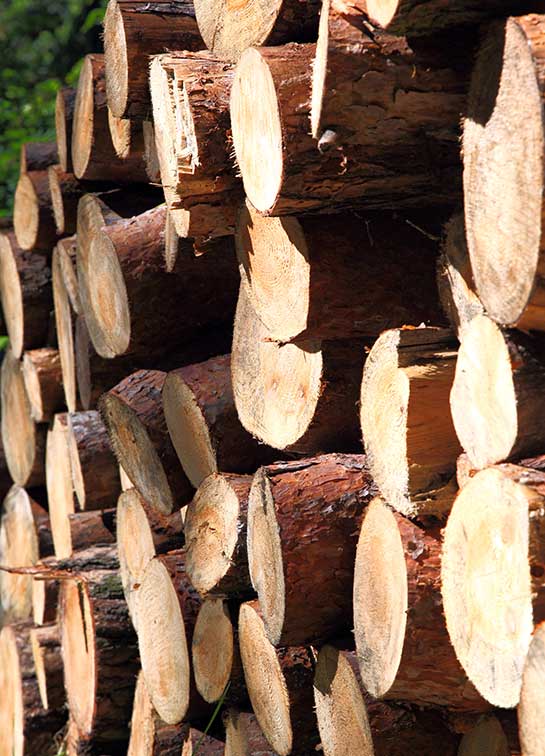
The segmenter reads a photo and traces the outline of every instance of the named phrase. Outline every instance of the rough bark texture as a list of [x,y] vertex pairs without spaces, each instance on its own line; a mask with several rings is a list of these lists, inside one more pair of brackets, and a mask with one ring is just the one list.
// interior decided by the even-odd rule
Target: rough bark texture
[[116,526],[116,508],[74,513],[68,515],[72,547],[73,552],[77,552],[81,550],[90,548],[94,546],[101,546],[111,544],[115,544],[116,540],[115,532]]
[[34,628],[30,631],[30,638],[37,680],[39,686],[43,709],[61,709],[65,703],[65,696],[63,676],[63,663],[61,653],[61,644],[59,626],[55,624],[49,624]]
[[40,251],[50,254],[58,236],[53,209],[52,198],[49,183],[49,170],[32,171],[22,174],[16,189],[14,203],[14,227],[18,243],[25,250]]
[[62,373],[58,349],[43,348],[25,352],[23,359],[23,372],[27,394],[30,402],[32,418],[38,423],[50,421],[56,413],[62,410],[64,406],[64,392],[62,382]]
[[56,138],[58,154],[58,161],[63,172],[73,172],[71,149],[73,120],[76,96],[76,89],[65,87],[58,91],[56,100],[55,115]]
[[42,171],[47,170],[49,166],[57,163],[59,158],[57,146],[54,142],[32,142],[21,145],[20,165],[20,172],[21,174],[33,171]]

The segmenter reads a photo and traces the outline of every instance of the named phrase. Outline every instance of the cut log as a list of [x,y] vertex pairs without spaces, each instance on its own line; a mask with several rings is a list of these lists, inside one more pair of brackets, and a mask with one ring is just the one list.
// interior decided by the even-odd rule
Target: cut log
[[31,415],[31,409],[25,387],[21,362],[17,359],[11,349],[8,349],[4,356],[0,373],[1,381],[1,436],[8,470],[14,482],[21,486],[31,487],[42,485],[45,481],[45,443],[47,428],[45,424],[36,425]]
[[0,292],[5,323],[10,340],[10,347],[15,357],[21,357],[24,350],[45,346],[49,328],[49,318],[52,308],[51,271],[45,256],[25,251],[19,247],[12,232],[0,233]]
[[487,313],[497,322],[526,329],[545,330],[545,315],[543,285],[544,247],[542,237],[543,142],[545,137],[543,121],[543,87],[545,83],[544,52],[541,39],[545,25],[545,15],[528,15],[492,24],[477,57],[469,93],[463,134],[464,199],[468,249],[478,294]]
[[161,183],[160,165],[156,145],[154,124],[152,120],[143,121],[144,155],[144,160],[148,179],[150,183],[159,184]]
[[129,488],[120,495],[117,507],[117,544],[120,566],[120,574],[127,603],[134,627],[138,626],[137,605],[138,588],[142,582],[145,569],[155,555],[182,548],[184,541],[184,523],[179,509],[170,515],[164,515],[146,503],[134,488]]
[[53,418],[54,414],[60,411],[64,405],[64,392],[62,382],[62,373],[58,349],[48,348],[26,351],[23,356],[22,369],[24,381],[32,419],[37,423],[49,421]]
[[224,3],[219,0],[195,0],[195,12],[200,32],[207,47],[220,57],[236,61],[247,48],[262,45],[272,46],[292,41],[315,41],[317,35],[320,4],[317,0],[276,0],[271,4],[247,2]]
[[52,265],[52,288],[57,339],[62,376],[62,384],[66,406],[70,412],[75,412],[77,408],[76,370],[74,346],[74,328],[75,314],[73,310],[69,291],[65,284],[61,259],[60,244],[57,244],[53,252]]
[[57,163],[59,158],[58,149],[55,142],[30,142],[22,144],[20,156],[20,174],[23,174],[36,171],[46,171],[48,167]]
[[226,734],[225,745],[225,756],[252,756],[252,754],[259,754],[259,756],[275,756],[259,725],[257,719],[253,713],[244,712],[229,708],[224,715],[224,722]]
[[452,710],[478,711],[490,708],[468,680],[457,659],[446,629],[441,598],[441,539],[439,526],[424,527],[389,509],[378,497],[370,504],[364,517],[359,537],[354,576],[354,622],[356,645],[363,684],[372,696],[423,705],[444,706]]
[[450,400],[453,421],[460,442],[475,468],[479,469],[507,459],[518,459],[542,452],[545,445],[545,430],[541,420],[545,412],[545,398],[541,389],[545,375],[544,346],[542,338],[515,332],[503,332],[488,317],[482,315],[474,318],[463,333]]
[[85,57],[79,77],[73,118],[72,149],[73,170],[77,178],[88,180],[113,181],[120,183],[145,183],[147,179],[141,155],[134,158],[120,159],[117,155],[110,135],[106,91],[104,56],[99,54],[90,54]]
[[122,160],[126,160],[130,157],[136,161],[137,159],[144,163],[144,139],[142,122],[116,117],[108,107],[108,118],[110,134],[116,155]]
[[72,475],[72,481],[79,505],[82,510],[102,509],[112,506],[116,503],[121,490],[118,465],[110,444],[107,430],[98,411],[77,412],[69,414],[67,438]]
[[122,465],[119,465],[119,473],[122,493],[123,492],[134,488],[133,484],[123,469]]
[[193,588],[185,571],[182,551],[166,556],[154,558],[146,567],[138,592],[138,637],[142,667],[148,691],[158,715],[168,724],[179,724],[183,719],[189,721],[206,712],[206,707],[194,687],[190,665],[189,649],[191,645],[194,627],[201,602]]
[[165,268],[167,272],[171,272],[174,270],[181,244],[183,243],[177,231],[176,224],[174,219],[177,213],[185,211],[173,211],[169,209],[166,214],[165,227]]
[[524,666],[534,625],[545,618],[544,498],[545,492],[545,472],[507,464],[478,472],[461,490],[455,501],[445,529],[442,559],[442,595],[448,631],[459,661],[480,694],[492,704],[508,708],[516,705],[519,700]]
[[185,737],[182,753],[183,756],[187,755],[191,756],[199,754],[201,756],[224,756],[224,742],[215,738],[205,734],[199,730],[191,727]]
[[274,645],[298,645],[321,640],[349,629],[352,623],[352,594],[354,563],[358,534],[365,508],[377,492],[367,468],[365,456],[332,454],[295,462],[281,462],[261,468],[255,475],[249,498],[248,517],[248,559],[252,583],[257,592],[267,636]]
[[77,229],[77,212],[78,202],[85,193],[90,192],[93,184],[80,182],[73,173],[63,172],[60,166],[51,166],[48,170],[49,189],[51,196],[52,207],[57,233],[60,236],[67,234],[74,234]]
[[78,276],[82,304],[88,330],[96,350],[103,357],[125,356],[151,363],[168,348],[173,349],[195,338],[197,328],[216,326],[230,321],[234,308],[238,276],[232,245],[196,258],[192,251],[178,257],[175,270],[168,274],[164,268],[164,232],[166,208],[161,206],[127,220],[120,220],[97,231],[85,244],[78,235]]
[[49,170],[26,172],[20,176],[15,192],[14,205],[14,228],[17,242],[22,249],[29,251],[39,250],[50,253],[57,239],[57,232],[49,183]]
[[445,322],[434,285],[438,244],[412,225],[410,217],[398,219],[390,214],[366,214],[344,213],[336,215],[276,218],[263,217],[247,203],[238,217],[236,243],[240,274],[255,312],[270,332],[270,338],[283,342],[300,339],[376,338],[383,330],[404,325],[441,325]]
[[186,567],[192,583],[200,594],[248,596],[253,593],[249,575],[246,536],[248,497],[252,480],[252,476],[214,473],[207,477],[199,487],[188,509],[185,524],[186,554]]
[[32,581],[32,615],[34,624],[39,626],[57,621],[57,608],[58,602],[59,584],[57,580],[46,580],[34,578]]
[[71,149],[74,113],[76,97],[76,89],[66,87],[59,90],[56,97],[55,116],[56,139],[58,154],[58,161],[63,172],[73,172]]
[[51,428],[47,434],[46,461],[46,478],[51,526],[55,555],[60,559],[69,557],[72,552],[69,515],[75,513],[75,499],[73,488],[68,443],[68,413],[56,415]]
[[161,513],[167,514],[189,502],[193,494],[193,489],[182,469],[169,436],[162,405],[161,393],[167,373],[161,371],[140,370],[125,379],[103,396],[99,404],[100,411],[109,433],[111,446],[119,462],[144,500]]
[[102,546],[116,543],[116,508],[89,511],[72,513],[68,515],[70,536],[69,552],[73,553],[96,546]]
[[198,50],[204,47],[195,18],[193,3],[187,0],[175,3],[163,1],[150,3],[145,0],[109,0],[104,23],[104,35],[106,74],[106,88],[109,106],[115,116],[122,118],[149,118],[151,111],[150,95],[148,78],[150,57],[170,50]]
[[277,649],[268,641],[259,610],[259,603],[254,601],[242,605],[240,609],[239,622],[240,649],[246,682],[253,709],[260,726],[271,747],[278,756],[297,755],[313,753],[319,741],[319,737],[312,696],[312,682],[314,675],[315,649],[299,646]]
[[270,336],[250,305],[244,286],[241,286],[235,319],[231,359],[232,383],[235,404],[240,421],[249,433],[273,448],[307,454],[323,451],[355,451],[361,448],[361,432],[358,426],[356,406],[361,388],[361,373],[365,355],[365,343],[360,340],[343,340],[324,342],[310,340],[282,345],[270,340]]
[[541,756],[543,750],[545,714],[545,624],[541,623],[535,630],[526,660],[523,674],[520,700],[518,710],[519,735],[524,756]]
[[70,301],[71,306],[75,313],[80,313],[81,309],[81,305],[79,297],[79,287],[77,279],[76,264],[77,238],[74,234],[73,236],[59,240],[53,253],[54,256],[58,255],[62,278]]
[[63,663],[61,653],[61,646],[59,626],[55,624],[48,624],[41,627],[30,629],[30,640],[36,677],[43,709],[59,709],[64,706],[65,698],[63,675]]
[[443,515],[450,509],[456,490],[455,480],[456,461],[461,449],[450,414],[449,399],[456,368],[456,345],[452,331],[434,328],[394,329],[385,332],[377,339],[365,362],[361,387],[360,412],[361,428],[371,474],[383,496],[389,504],[404,514],[411,516],[429,513]]
[[512,756],[512,752],[505,733],[498,719],[492,715],[481,720],[467,733],[463,736],[458,752],[458,756]]
[[2,692],[2,707],[0,707],[0,731],[2,735],[1,753],[7,756],[54,756],[58,753],[58,743],[54,740],[65,724],[66,714],[62,708],[44,710],[34,669],[29,635],[31,627],[29,623],[19,623],[11,626],[5,626],[0,634],[0,688]]

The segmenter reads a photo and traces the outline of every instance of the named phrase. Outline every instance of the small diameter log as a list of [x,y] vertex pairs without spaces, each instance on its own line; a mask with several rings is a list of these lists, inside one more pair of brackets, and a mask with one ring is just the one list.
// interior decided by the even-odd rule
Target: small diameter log
[[515,753],[509,746],[508,740],[499,720],[493,716],[483,718],[469,731],[464,736],[461,741],[457,756],[511,756]]
[[431,513],[441,515],[450,509],[456,490],[454,479],[457,457],[462,452],[450,414],[449,399],[456,368],[456,342],[451,331],[435,328],[386,330],[377,340],[368,355],[363,370],[360,404],[360,421],[370,471],[382,495],[391,506],[409,516]]
[[116,117],[108,107],[108,118],[110,134],[116,155],[121,159],[125,160],[130,157],[135,160],[139,159],[143,164],[144,160],[144,145],[143,126],[142,122]]
[[73,169],[71,151],[74,112],[76,97],[76,89],[66,87],[59,90],[56,97],[55,116],[56,139],[58,154],[58,161],[62,171],[71,173]]
[[[93,185],[89,182],[82,182],[77,179],[74,174],[65,172],[58,166],[51,166],[48,170],[48,178],[51,197],[53,214],[58,235],[74,234],[77,229],[77,213],[78,203],[82,196],[91,190]],[[97,190],[106,186],[102,183],[96,185]]]
[[155,558],[146,567],[138,592],[137,606],[138,620],[138,637],[142,667],[148,691],[158,715],[168,724],[179,724],[183,719],[190,721],[200,714],[206,715],[206,707],[196,692],[192,678],[189,649],[191,645],[194,627],[201,602],[191,585],[184,567],[183,551]]
[[312,753],[319,742],[319,737],[312,695],[312,682],[314,675],[315,651],[310,647],[295,646],[279,649],[274,647],[267,638],[257,601],[242,604],[239,616],[239,636],[241,657],[250,700],[261,729],[275,753],[281,756]]
[[22,367],[23,376],[32,419],[37,423],[50,421],[56,413],[64,407],[64,392],[62,382],[62,374],[59,351],[52,348],[43,348],[25,352],[23,356]]
[[150,365],[164,355],[166,347],[174,349],[195,338],[197,328],[210,327],[230,322],[234,308],[238,275],[235,258],[230,246],[199,257],[191,253],[179,255],[174,272],[166,273],[164,266],[164,230],[166,214],[164,205],[129,219],[121,220],[97,230],[85,244],[79,236],[77,264],[81,300],[90,336],[97,352],[107,358],[125,356]]
[[119,465],[119,472],[121,488],[122,492],[124,492],[130,489],[133,489],[134,487],[131,481],[123,469],[122,465]]
[[96,546],[102,546],[116,543],[116,508],[98,510],[72,513],[68,515],[70,534],[70,541],[71,553],[75,553],[81,550]]
[[541,419],[545,412],[545,398],[541,389],[545,375],[544,344],[538,333],[534,336],[515,332],[503,332],[485,315],[474,317],[463,333],[450,400],[453,422],[460,442],[475,468],[479,469],[507,459],[518,459],[542,452],[545,444],[545,430]]
[[55,142],[31,142],[22,144],[20,156],[20,174],[38,171],[45,171],[50,166],[58,163],[58,150]]
[[455,501],[445,529],[442,559],[442,594],[448,632],[460,664],[481,695],[494,705],[507,708],[515,706],[519,700],[524,667],[534,625],[545,619],[545,536],[544,507],[545,475],[542,471],[508,464],[478,472],[461,490]]
[[215,473],[206,478],[198,489],[188,509],[185,521],[186,567],[193,585],[200,594],[248,596],[253,593],[248,570],[248,559],[246,545],[246,534],[248,498],[253,476]]
[[138,647],[130,621],[120,582],[116,570],[94,567],[78,579],[62,581],[60,611],[60,619],[66,695],[70,713],[80,733],[107,748],[126,748],[129,738],[128,726],[130,721],[138,663]]
[[144,160],[148,179],[150,183],[161,184],[161,179],[159,159],[156,146],[155,131],[153,120],[143,121],[144,155]]
[[30,640],[36,677],[40,693],[43,709],[59,709],[65,705],[65,695],[63,677],[63,663],[61,652],[60,630],[58,624],[47,624],[30,630]]
[[18,244],[23,249],[29,251],[40,250],[49,253],[57,239],[57,230],[53,212],[52,199],[49,184],[49,178],[48,169],[21,174],[16,188],[14,202],[14,229]]
[[542,275],[544,254],[542,227],[543,199],[543,141],[545,136],[543,90],[545,84],[544,51],[541,41],[545,23],[544,15],[528,15],[492,24],[478,54],[471,82],[463,128],[464,196],[467,241],[477,292],[487,313],[497,322],[525,329],[545,330],[545,313]]
[[102,509],[115,504],[121,491],[117,461],[110,444],[107,430],[97,410],[84,412],[70,413],[68,421],[68,445],[74,490],[81,509]]
[[8,349],[4,356],[0,373],[1,383],[1,427],[2,441],[8,470],[15,484],[29,488],[43,484],[45,480],[45,443],[47,428],[45,424],[36,425],[32,418],[30,405],[26,391],[21,362],[16,358],[11,349]]
[[161,393],[167,374],[156,370],[140,370],[127,377],[102,397],[98,406],[109,433],[111,446],[119,462],[144,500],[161,513],[167,514],[189,502],[193,494],[193,489],[182,469],[169,436],[162,404]]
[[149,563],[157,555],[181,548],[184,542],[184,523],[179,509],[170,515],[162,514],[148,504],[134,488],[129,488],[120,495],[117,506],[116,527],[116,534],[121,576],[125,596],[134,627],[138,626],[137,607],[138,589],[142,581],[145,569]]
[[46,343],[49,327],[49,317],[52,309],[51,270],[45,256],[25,251],[18,245],[12,232],[0,233],[0,292],[5,323],[10,340],[10,347],[15,357],[21,357],[24,350],[42,347]]
[[77,279],[76,263],[77,243],[77,238],[75,234],[73,236],[59,240],[53,253],[54,256],[58,255],[62,277],[70,302],[71,306],[75,313],[80,313],[81,309],[81,305],[79,297],[79,287]]
[[[0,523],[0,566],[8,568],[28,567],[37,563],[40,558],[50,556],[53,552],[53,547],[48,515],[47,511],[31,498],[24,489],[14,484],[3,501]],[[4,617],[5,623],[29,618],[32,612],[32,577],[27,574],[20,574],[1,571],[0,576],[0,603]]]
[[92,54],[85,57],[80,74],[74,111],[72,141],[72,153],[73,169],[77,178],[87,180],[114,181],[118,183],[145,183],[147,179],[141,154],[123,160],[117,156],[111,137],[109,126],[105,76],[104,55]]
[[259,756],[274,756],[274,752],[263,734],[256,717],[253,713],[243,712],[229,707],[224,714],[224,724],[226,733],[225,742],[225,756],[252,756],[252,754],[259,754]]
[[68,413],[56,415],[53,424],[47,434],[46,459],[46,479],[51,527],[56,558],[68,558],[72,552],[69,515],[75,513],[75,496],[73,490],[68,442]]
[[206,46],[221,58],[236,61],[248,47],[278,45],[288,42],[316,41],[320,3],[316,0],[276,0],[269,4],[248,2],[225,4],[217,0],[195,0],[195,11],[199,29]]
[[389,509],[380,498],[376,498],[367,509],[360,532],[354,570],[354,631],[362,681],[371,696],[424,705],[442,706],[461,711],[479,711],[491,708],[477,692],[458,662],[446,629],[441,598],[441,537],[439,526],[424,527]]
[[150,3],[145,0],[109,0],[104,22],[104,35],[106,78],[106,88],[109,106],[115,116],[122,118],[148,119],[151,113],[149,83],[149,57],[171,50],[197,50],[205,47],[196,23],[193,3],[186,0],[175,3],[162,1]]
[[55,756],[58,752],[57,736],[64,726],[67,713],[61,708],[45,710],[42,705],[39,688],[35,673],[29,636],[31,625],[27,623],[18,623],[3,628],[0,634],[0,688],[2,692],[2,707],[0,707],[0,731],[2,735],[1,753],[7,756]]
[[62,376],[62,384],[66,406],[70,412],[75,412],[77,408],[76,370],[74,344],[74,330],[75,314],[69,294],[69,290],[65,284],[61,259],[60,244],[57,244],[53,252],[52,265],[52,288],[57,339]]
[[168,207],[173,210],[182,209],[190,213],[191,236],[204,239],[234,234],[236,211],[242,199],[242,185],[231,159],[232,148],[229,103],[234,68],[212,53],[204,51],[197,53],[168,54],[156,58],[151,66],[150,83],[154,113],[155,135],[163,186]]
[[279,218],[263,217],[247,203],[238,216],[236,242],[240,273],[254,311],[269,330],[271,339],[283,342],[305,338],[338,339],[359,337],[376,338],[384,329],[406,325],[440,325],[446,322],[440,308],[435,283],[437,244],[412,225],[410,217],[398,219],[390,214],[366,214],[344,213],[336,215]]
[[545,720],[545,624],[541,623],[535,630],[525,663],[523,674],[520,700],[518,708],[519,735],[524,756],[541,756],[543,751],[544,735],[543,731]]
[[484,313],[484,308],[475,291],[475,287],[465,234],[465,226],[463,213],[452,217],[445,228],[443,245],[437,268],[437,286],[442,307],[452,327],[460,339],[464,329],[473,318]]
[[377,492],[366,466],[365,456],[332,454],[295,462],[281,462],[261,468],[255,475],[249,498],[248,517],[248,559],[252,583],[258,595],[267,637],[274,645],[295,645],[322,640],[349,629],[352,623],[352,597],[354,562],[358,533],[365,508]]
[[361,448],[361,432],[358,426],[356,406],[361,386],[361,373],[365,355],[365,343],[360,340],[317,341],[308,340],[297,343],[280,344],[271,340],[269,332],[261,322],[249,302],[244,285],[240,289],[234,328],[231,358],[232,385],[236,408],[241,423],[250,434],[273,448],[311,455],[318,451],[355,451]]
[[35,625],[39,626],[57,621],[57,611],[59,587],[59,582],[56,580],[47,580],[35,578],[32,581],[32,617]]

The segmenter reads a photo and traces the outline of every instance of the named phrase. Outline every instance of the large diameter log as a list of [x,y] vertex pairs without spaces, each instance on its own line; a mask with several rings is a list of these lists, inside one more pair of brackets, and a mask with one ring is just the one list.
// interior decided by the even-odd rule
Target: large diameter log
[[239,616],[239,635],[240,649],[246,682],[252,706],[260,726],[271,747],[279,756],[311,754],[319,741],[319,737],[312,695],[312,682],[314,674],[314,650],[310,647],[297,646],[277,649],[268,641],[259,609],[259,601],[242,604]]
[[118,465],[110,444],[107,430],[98,411],[70,413],[68,421],[68,442],[73,486],[81,509],[102,509],[115,504],[120,493],[120,485]]
[[320,3],[315,0],[276,0],[269,4],[248,2],[225,4],[217,0],[195,0],[195,11],[198,25],[206,46],[221,58],[236,61],[247,48],[263,45],[271,46],[290,42],[315,41],[317,34]]
[[235,239],[241,277],[255,312],[270,332],[270,337],[280,342],[308,338],[331,339],[376,337],[385,329],[405,325],[442,325],[446,320],[441,311],[434,282],[437,253],[437,244],[410,224],[411,218],[395,218],[390,214],[346,213],[326,216],[273,218],[262,216],[247,203],[239,214]]
[[[542,223],[543,142],[544,138],[543,113],[544,61],[545,55],[541,42],[545,19],[543,15],[529,15],[498,22],[491,26],[478,55],[469,92],[463,135],[464,197],[468,248],[477,291],[487,313],[499,323],[523,328],[545,330],[545,316],[542,275],[544,254]],[[513,130],[513,123],[524,126]]]
[[271,340],[269,333],[252,308],[244,286],[241,286],[235,319],[231,359],[232,383],[235,404],[241,423],[249,433],[273,448],[307,454],[323,451],[352,451],[361,449],[361,432],[358,426],[356,406],[361,386],[361,373],[365,355],[365,343],[360,340],[345,340],[331,341],[305,340],[298,343],[280,344]]
[[4,317],[11,348],[16,357],[21,357],[24,350],[45,346],[49,327],[49,316],[52,308],[51,271],[45,256],[25,251],[18,245],[12,232],[0,233],[0,292]]
[[434,328],[386,330],[375,342],[365,362],[361,387],[360,410],[361,427],[370,471],[381,493],[390,505],[409,516],[426,513],[443,514],[450,509],[456,489],[454,481],[456,462],[461,450],[450,412],[449,399],[456,368],[456,345],[452,331]]
[[109,107],[114,115],[121,118],[150,118],[151,108],[148,74],[150,57],[170,50],[197,50],[204,47],[195,18],[193,3],[186,0],[177,3],[165,2],[150,3],[145,0],[109,0],[104,21],[104,32],[106,87]]
[[43,348],[25,352],[23,356],[22,369],[27,396],[30,405],[31,417],[37,423],[50,421],[56,413],[64,407],[64,392],[62,382],[62,372],[59,353],[58,349],[48,348]]
[[248,497],[252,480],[252,476],[214,473],[207,477],[199,487],[188,509],[185,521],[186,557],[186,567],[193,585],[202,594],[245,596],[252,592],[248,568],[246,536]]
[[224,714],[225,738],[225,756],[250,756],[255,753],[261,756],[274,756],[274,752],[263,734],[256,717],[253,713],[239,711],[233,708],[228,708]]
[[58,559],[70,557],[72,550],[69,515],[75,513],[75,497],[73,489],[68,442],[68,413],[63,413],[55,416],[53,423],[47,434],[46,457],[46,479],[51,527],[55,553]]
[[445,529],[442,559],[442,596],[448,631],[460,664],[481,695],[492,704],[507,708],[515,706],[519,701],[524,665],[530,644],[533,627],[545,618],[545,578],[544,517],[545,474],[541,471],[507,464],[479,472],[462,488],[455,501]]
[[424,527],[389,509],[378,497],[370,504],[364,517],[359,537],[354,574],[354,628],[357,652],[363,684],[372,696],[423,705],[445,706],[453,710],[478,711],[490,708],[471,684],[457,659],[446,629],[441,598],[441,538],[438,526]]
[[544,705],[545,701],[545,624],[541,623],[535,630],[525,663],[522,681],[520,700],[518,708],[519,735],[524,756],[540,756],[543,750],[544,737],[543,730],[545,719]]
[[63,675],[63,662],[61,654],[61,645],[59,628],[57,624],[51,624],[31,629],[30,634],[30,640],[37,683],[39,688],[43,709],[59,709],[65,704],[65,697]]
[[1,753],[6,756],[55,756],[58,752],[57,734],[62,730],[66,717],[65,711],[61,708],[45,710],[41,701],[39,688],[34,669],[29,633],[31,627],[29,623],[18,623],[10,626],[5,626],[0,634],[0,684],[2,692],[2,706],[0,712]]
[[62,376],[62,384],[66,406],[70,412],[75,412],[77,407],[76,368],[75,361],[74,332],[75,314],[63,274],[60,248],[58,243],[53,252],[51,274],[52,272],[52,288],[57,339]]
[[45,441],[47,430],[46,424],[37,425],[32,418],[30,405],[26,391],[21,363],[15,356],[10,348],[4,356],[0,373],[1,385],[1,436],[8,470],[14,482],[21,486],[31,487],[41,485],[45,482]]
[[73,168],[72,163],[71,148],[74,112],[76,96],[76,89],[66,87],[59,90],[57,94],[55,108],[55,123],[58,161],[63,172],[72,172]]
[[29,142],[21,145],[20,160],[20,174],[23,174],[36,171],[45,171],[52,165],[58,163],[58,149],[55,142]]
[[238,276],[231,246],[199,257],[192,254],[179,255],[174,271],[168,274],[164,268],[164,231],[166,212],[164,205],[129,219],[118,221],[97,231],[86,244],[79,243],[77,261],[81,300],[90,336],[97,351],[103,357],[130,356],[150,364],[169,347],[176,348],[195,337],[197,328],[228,323],[234,310]]
[[16,188],[14,202],[14,228],[17,241],[21,248],[28,251],[34,251],[39,250],[50,251],[57,239],[57,231],[53,211],[49,180],[48,170],[34,171],[22,174]]
[[156,370],[140,370],[130,375],[102,397],[99,407],[110,436],[111,446],[118,460],[135,487],[146,501],[161,513],[168,514],[175,508],[180,508],[192,498],[193,489],[182,469],[170,438],[162,406],[161,393],[167,374]]
[[90,180],[113,181],[120,183],[145,183],[147,179],[141,155],[134,158],[121,159],[116,155],[109,128],[105,75],[104,56],[99,54],[92,54],[85,57],[78,82],[77,93],[74,109],[72,141],[71,147],[74,174],[80,179]]
[[377,492],[367,468],[365,456],[331,454],[294,462],[281,462],[261,468],[255,475],[249,498],[248,517],[248,559],[252,583],[258,594],[265,630],[270,641],[276,645],[296,645],[322,640],[349,629],[352,622],[352,594],[354,562],[358,532],[366,506]]
[[545,374],[544,345],[538,334],[533,336],[515,332],[503,332],[487,316],[481,315],[473,319],[462,335],[450,401],[453,422],[461,444],[474,466],[479,469],[507,459],[518,459],[543,452],[545,440],[542,418],[545,411],[545,400],[541,387]]

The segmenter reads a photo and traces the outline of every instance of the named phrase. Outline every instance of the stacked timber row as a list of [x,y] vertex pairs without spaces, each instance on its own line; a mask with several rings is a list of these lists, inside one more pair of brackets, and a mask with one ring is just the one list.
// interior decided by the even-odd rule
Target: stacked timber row
[[104,51],[85,56],[77,88],[58,92],[55,117],[56,142],[23,145],[12,221],[0,229],[0,291],[3,331],[10,337],[0,374],[0,756],[309,756],[320,751],[326,756],[545,756],[545,254],[542,241],[545,127],[545,8],[539,0],[273,0],[267,3],[214,0],[109,0],[104,22]]

